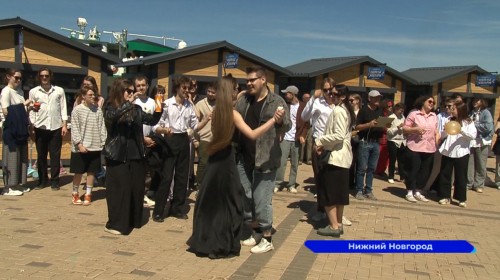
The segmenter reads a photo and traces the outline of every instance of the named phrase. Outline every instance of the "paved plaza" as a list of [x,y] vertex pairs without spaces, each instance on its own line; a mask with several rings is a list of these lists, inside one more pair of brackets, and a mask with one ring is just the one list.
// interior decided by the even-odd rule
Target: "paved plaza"
[[[484,193],[468,192],[468,208],[460,208],[456,205],[438,205],[436,197],[429,195],[430,202],[411,203],[404,200],[405,191],[402,183],[398,182],[392,185],[376,179],[374,191],[379,201],[359,201],[351,197],[351,203],[346,209],[346,215],[354,224],[346,228],[342,239],[364,240],[377,239],[416,240],[464,239],[470,241],[478,252],[470,254],[312,254],[303,244],[306,239],[327,239],[317,235],[313,225],[306,221],[300,221],[304,214],[315,208],[313,194],[307,190],[312,178],[311,166],[302,164],[298,172],[299,192],[294,194],[285,191],[276,193],[273,200],[276,233],[273,238],[275,250],[261,255],[252,255],[247,247],[242,247],[241,256],[229,259],[211,260],[207,258],[199,258],[187,251],[186,241],[191,234],[194,193],[190,197],[189,220],[166,219],[164,223],[155,223],[150,220],[140,230],[135,230],[128,236],[114,236],[104,232],[107,214],[104,188],[94,188],[94,201],[90,207],[71,205],[71,175],[64,175],[61,182],[65,184],[57,193],[49,188],[28,193],[21,197],[0,196],[0,279],[253,279],[500,279],[500,191],[492,187],[486,187]],[[488,176],[493,179],[494,159],[490,159]]]

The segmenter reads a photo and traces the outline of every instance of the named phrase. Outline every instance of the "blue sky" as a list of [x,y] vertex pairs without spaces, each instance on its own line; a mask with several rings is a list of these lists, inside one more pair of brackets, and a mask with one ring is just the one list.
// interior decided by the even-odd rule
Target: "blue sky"
[[[76,28],[76,17],[85,17],[89,23],[87,30],[95,25],[99,31],[117,31],[125,28],[131,33],[182,38],[190,45],[225,40],[281,66],[286,66],[314,58],[327,57],[368,55],[400,71],[415,67],[465,65],[478,65],[488,71],[500,71],[500,0],[487,0],[397,1],[393,0],[363,1],[359,0],[341,1],[284,1],[280,0],[228,1],[223,0],[201,1],[182,0],[120,1],[70,1],[50,0],[36,1],[19,0],[2,3],[0,18],[20,17],[54,31],[67,35],[60,27]],[[112,39],[103,35],[103,39],[107,41]],[[172,47],[177,42],[168,42]]]

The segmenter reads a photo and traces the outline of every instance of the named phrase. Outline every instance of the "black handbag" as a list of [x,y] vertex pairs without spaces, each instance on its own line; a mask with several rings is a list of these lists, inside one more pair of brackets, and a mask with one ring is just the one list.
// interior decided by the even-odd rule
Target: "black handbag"
[[324,169],[328,164],[329,159],[331,154],[331,151],[327,150],[323,150],[323,152],[319,155],[318,156],[318,168],[320,171]]

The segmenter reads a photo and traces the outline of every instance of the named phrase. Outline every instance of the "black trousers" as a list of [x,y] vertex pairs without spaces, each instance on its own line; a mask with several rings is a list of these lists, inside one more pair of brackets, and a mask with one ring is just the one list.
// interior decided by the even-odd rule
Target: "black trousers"
[[391,141],[388,141],[389,163],[389,174],[388,178],[390,179],[394,179],[395,167],[396,159],[398,163],[398,170],[401,181],[402,180],[406,178],[406,172],[404,164],[404,160],[403,156],[404,154],[405,146],[402,145],[398,148],[395,142]]
[[190,141],[188,136],[185,132],[181,134],[175,134],[167,138],[167,141],[172,153],[165,159],[161,173],[161,181],[155,194],[155,205],[153,215],[165,215],[164,211],[170,191],[172,180],[174,180],[173,195],[169,214],[175,214],[182,213],[182,207],[186,201],[189,171],[190,157]]
[[60,167],[60,163],[62,143],[62,136],[61,134],[62,128],[57,129],[52,131],[43,129],[35,128],[35,138],[37,153],[37,166],[39,178],[40,183],[48,183],[48,170],[47,157],[50,153],[51,178],[50,179],[52,183],[59,183]]
[[146,163],[142,160],[131,160],[125,163],[116,161],[107,160],[106,179],[106,199],[108,210],[108,221],[106,224],[106,228],[117,230],[124,234],[130,233],[133,228],[140,228],[143,224],[142,220],[143,214],[143,206],[145,186],[146,168]]
[[431,170],[433,161],[434,153],[415,152],[409,149],[406,149],[406,161],[408,164],[408,173],[405,182],[407,190],[415,191],[417,189],[423,189],[429,177]]
[[442,156],[441,171],[439,177],[439,191],[441,198],[451,198],[451,178],[453,170],[454,170],[455,179],[454,184],[455,186],[454,191],[453,198],[461,202],[465,202],[467,197],[466,198],[467,189],[466,191],[468,163],[469,156],[468,154],[464,156],[459,158],[451,158],[446,156]]

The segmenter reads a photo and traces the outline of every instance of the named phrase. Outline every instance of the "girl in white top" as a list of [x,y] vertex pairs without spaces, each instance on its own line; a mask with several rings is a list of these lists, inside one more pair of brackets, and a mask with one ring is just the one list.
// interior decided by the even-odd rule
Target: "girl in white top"
[[451,200],[451,177],[454,170],[455,178],[455,185],[453,198],[459,201],[459,207],[466,207],[466,196],[467,172],[471,141],[476,137],[477,131],[473,121],[468,116],[466,103],[461,102],[457,102],[450,110],[452,118],[449,120],[454,120],[461,124],[461,132],[455,135],[448,135],[445,128],[442,133],[441,138],[442,143],[439,148],[439,151],[442,155],[441,171],[439,182],[441,199],[438,204],[449,204]]
[[[2,160],[2,167],[5,186],[1,195],[17,196],[22,195],[24,191],[29,193],[30,189],[24,186],[20,191],[13,188],[17,186],[26,184],[27,180],[28,152],[27,154],[27,138],[25,143],[16,142],[16,144],[9,148],[9,146],[6,141],[3,141]],[[9,117],[9,107],[14,106],[18,106],[23,103],[23,107],[26,111],[32,102],[30,99],[25,100],[23,91],[21,90],[20,86],[22,82],[22,74],[20,70],[14,69],[8,69],[6,75],[7,86],[4,87],[1,92],[1,104],[2,112],[5,117],[5,124],[12,123],[22,123],[23,120],[18,119],[16,113]],[[4,133],[4,138],[9,132],[9,128],[6,127]],[[28,122],[27,112],[25,121]],[[21,112],[25,112],[22,108]]]

